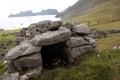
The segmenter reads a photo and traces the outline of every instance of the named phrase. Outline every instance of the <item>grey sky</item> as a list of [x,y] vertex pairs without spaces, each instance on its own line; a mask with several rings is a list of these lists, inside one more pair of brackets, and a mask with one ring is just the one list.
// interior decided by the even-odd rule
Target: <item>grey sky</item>
[[17,12],[28,10],[32,10],[33,12],[37,12],[42,10],[43,9],[54,8],[58,10],[58,11],[62,11],[63,10],[69,6],[72,5],[77,1],[79,0],[0,0],[0,17],[7,16],[12,13],[19,13]]

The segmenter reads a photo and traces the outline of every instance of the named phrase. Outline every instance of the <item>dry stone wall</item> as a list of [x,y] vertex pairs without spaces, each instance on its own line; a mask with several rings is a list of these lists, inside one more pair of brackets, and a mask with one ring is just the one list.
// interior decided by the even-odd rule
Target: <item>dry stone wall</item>
[[[44,57],[49,57],[48,64],[50,59],[51,59],[52,64],[57,65],[55,66],[59,65],[60,62],[61,64],[63,57],[68,63],[74,62],[75,59],[84,54],[92,52],[96,52],[97,54],[98,50],[96,45],[96,41],[92,38],[88,36],[91,34],[91,30],[86,26],[76,22],[71,22],[73,23],[68,22],[64,23],[60,21],[43,21],[41,22],[40,22],[32,24],[27,28],[23,28],[20,32],[15,35],[15,44],[16,46],[7,52],[6,59],[8,62],[7,69],[5,73],[0,78],[0,80],[27,80],[32,79],[34,80],[38,78],[39,75],[40,77],[41,72],[44,67],[43,65],[47,64],[47,59],[47,58],[42,58]],[[44,51],[44,55],[43,53]],[[48,66],[50,66],[49,64]],[[48,56],[49,55],[51,56]]]

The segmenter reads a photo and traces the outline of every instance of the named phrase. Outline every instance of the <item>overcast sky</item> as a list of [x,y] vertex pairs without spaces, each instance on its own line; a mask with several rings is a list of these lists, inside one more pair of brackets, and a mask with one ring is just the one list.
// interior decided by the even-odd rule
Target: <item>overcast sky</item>
[[39,12],[43,9],[54,8],[52,9],[57,9],[58,11],[62,11],[63,10],[69,6],[72,5],[77,1],[79,0],[0,0],[0,17],[7,16],[12,13],[15,13],[13,14],[18,13],[21,11],[30,10],[32,10],[34,12]]

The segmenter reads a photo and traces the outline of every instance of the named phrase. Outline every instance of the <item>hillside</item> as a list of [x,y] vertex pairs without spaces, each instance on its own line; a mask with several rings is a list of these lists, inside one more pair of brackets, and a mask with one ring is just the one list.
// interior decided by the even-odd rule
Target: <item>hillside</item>
[[115,21],[119,21],[120,19],[120,0],[80,0],[72,6],[68,8],[63,12],[62,11],[62,15],[65,21],[70,21],[75,20],[79,21],[83,23],[101,23],[108,22],[112,21],[111,22]]
[[64,14],[70,16],[77,14],[90,9],[95,7],[97,5],[103,2],[109,1],[107,0],[78,0],[77,4],[76,2],[73,6],[71,6],[64,11]]

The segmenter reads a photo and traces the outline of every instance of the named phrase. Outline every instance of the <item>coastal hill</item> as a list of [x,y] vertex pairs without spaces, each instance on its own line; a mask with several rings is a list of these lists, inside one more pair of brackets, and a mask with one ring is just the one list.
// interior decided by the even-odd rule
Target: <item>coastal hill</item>
[[19,13],[15,14],[11,14],[7,17],[17,17],[30,16],[43,15],[57,15],[58,13],[59,12],[55,9],[45,9],[47,10],[43,10],[39,12],[33,13],[32,10],[22,11]]
[[64,19],[68,21],[68,20],[72,21],[76,20],[85,23],[83,22],[103,21],[109,21],[107,20],[111,21],[118,20],[120,19],[120,0],[78,0],[75,4],[71,6],[64,10],[61,14]]

